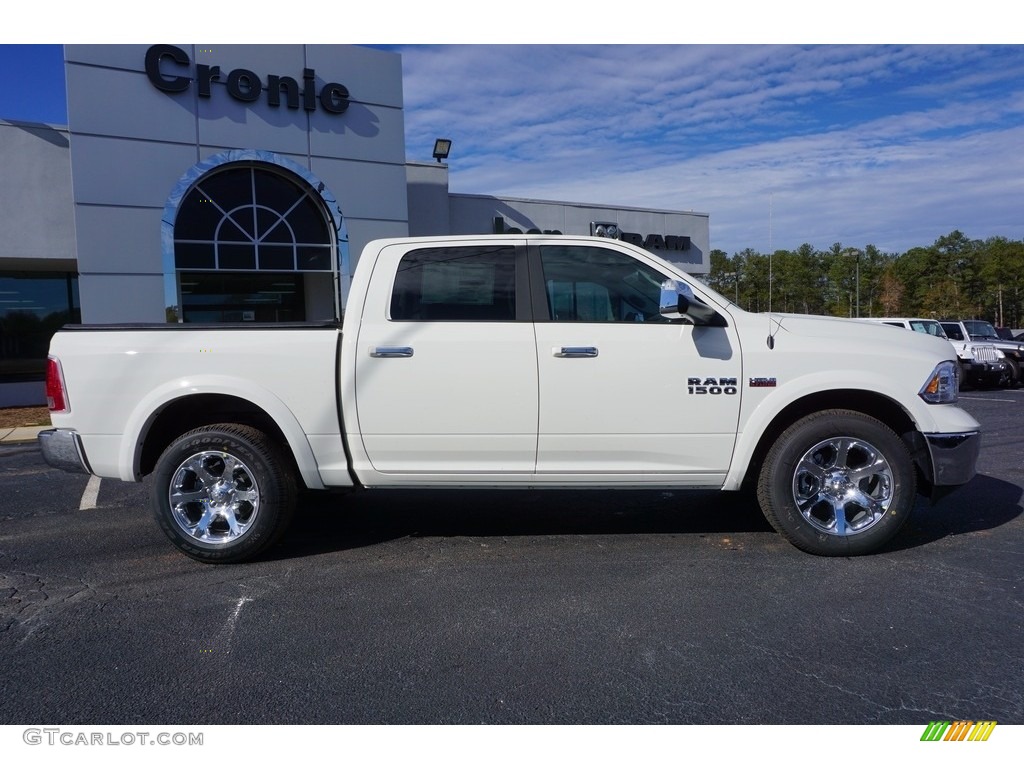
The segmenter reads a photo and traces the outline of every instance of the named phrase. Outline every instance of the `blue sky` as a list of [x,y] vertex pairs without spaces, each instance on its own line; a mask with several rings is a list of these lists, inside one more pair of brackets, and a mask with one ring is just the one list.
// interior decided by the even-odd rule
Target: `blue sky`
[[[710,214],[711,246],[732,253],[743,249],[796,248],[806,242],[824,250],[834,243],[900,252],[958,229],[973,238],[1024,236],[1024,46],[979,44],[673,45],[540,44],[488,45],[393,45],[403,57],[407,159],[429,161],[434,137],[451,137],[450,182],[451,191],[702,212]],[[57,123],[66,122],[60,46],[0,44],[0,118]]]

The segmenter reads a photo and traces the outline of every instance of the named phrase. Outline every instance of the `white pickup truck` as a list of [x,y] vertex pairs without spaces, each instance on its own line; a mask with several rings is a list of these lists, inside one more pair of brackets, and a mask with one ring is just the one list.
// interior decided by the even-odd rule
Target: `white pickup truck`
[[957,406],[958,384],[951,346],[942,339],[833,318],[748,313],[643,249],[615,240],[542,234],[378,240],[367,245],[357,265],[342,324],[68,326],[52,338],[47,385],[54,428],[39,435],[43,454],[54,467],[132,481],[154,474],[152,505],[163,531],[182,552],[202,562],[235,562],[253,557],[280,538],[292,518],[299,489],[358,488],[645,488],[755,490],[762,510],[775,529],[800,549],[825,556],[875,552],[899,530],[914,507],[915,491],[936,496],[971,479],[979,449],[979,424]]

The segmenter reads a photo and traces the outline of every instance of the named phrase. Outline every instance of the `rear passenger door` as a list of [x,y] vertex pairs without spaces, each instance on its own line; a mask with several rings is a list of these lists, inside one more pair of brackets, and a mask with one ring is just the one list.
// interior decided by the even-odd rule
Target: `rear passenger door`
[[487,482],[488,477],[535,471],[538,401],[535,343],[530,314],[525,248],[510,242],[496,243],[492,240],[439,247],[389,246],[378,258],[371,278],[360,326],[356,362],[356,404],[363,446],[375,471],[407,475],[430,473],[433,481]]

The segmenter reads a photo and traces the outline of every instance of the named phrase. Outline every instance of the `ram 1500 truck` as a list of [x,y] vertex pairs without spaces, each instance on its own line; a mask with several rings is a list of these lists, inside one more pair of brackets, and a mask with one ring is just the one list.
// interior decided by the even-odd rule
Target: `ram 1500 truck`
[[252,558],[281,537],[294,513],[298,491],[335,488],[589,488],[754,489],[764,514],[779,533],[806,552],[828,556],[874,553],[896,534],[913,509],[916,491],[934,496],[971,479],[980,442],[978,422],[957,407],[956,363],[948,341],[840,319],[745,312],[676,267],[629,243],[601,238],[512,235],[377,240],[365,247],[354,274],[342,323],[282,325],[189,325],[67,326],[51,342],[47,387],[54,429],[40,434],[42,452],[53,466],[132,482],[153,474],[152,508],[163,531],[182,552],[202,562],[232,562]]

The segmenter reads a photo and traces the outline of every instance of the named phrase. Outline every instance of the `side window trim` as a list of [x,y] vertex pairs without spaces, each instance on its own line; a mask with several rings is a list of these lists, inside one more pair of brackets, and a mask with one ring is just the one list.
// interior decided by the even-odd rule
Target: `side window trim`
[[531,266],[526,245],[523,241],[515,244],[515,259],[516,269],[515,282],[516,298],[515,302],[516,312],[516,322],[533,322],[536,310],[531,293],[532,289]]
[[546,287],[540,253],[540,246],[532,243],[528,247],[528,256],[527,260],[530,280],[530,303],[534,322],[551,322],[552,318],[550,312]]

